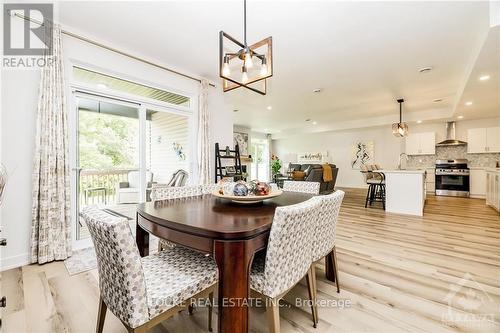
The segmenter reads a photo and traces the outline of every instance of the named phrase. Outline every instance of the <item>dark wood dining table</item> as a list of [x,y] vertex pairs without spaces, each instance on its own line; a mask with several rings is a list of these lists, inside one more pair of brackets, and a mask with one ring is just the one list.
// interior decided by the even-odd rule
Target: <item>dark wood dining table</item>
[[[218,332],[222,333],[231,332],[248,332],[248,303],[244,303],[249,296],[249,274],[254,254],[266,247],[273,218],[276,207],[291,205],[306,201],[314,195],[294,192],[285,192],[281,195],[257,204],[237,204],[208,194],[201,196],[144,203],[139,205],[137,209],[137,219],[136,240],[141,256],[146,256],[149,252],[149,233],[153,235],[196,250],[213,255],[217,264],[219,272],[218,297]],[[326,260],[326,275],[329,280],[334,281],[334,271],[330,260]],[[231,306],[226,306],[231,302]]]

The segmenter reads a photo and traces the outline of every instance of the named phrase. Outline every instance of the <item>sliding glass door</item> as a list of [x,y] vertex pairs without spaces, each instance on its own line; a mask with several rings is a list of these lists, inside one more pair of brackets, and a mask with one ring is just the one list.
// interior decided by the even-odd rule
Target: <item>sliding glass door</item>
[[190,173],[190,165],[189,118],[188,116],[157,109],[146,109],[146,133],[145,137],[146,163],[146,200],[150,200],[150,189],[153,184],[170,184],[178,186],[184,185],[188,180],[188,176]]
[[[77,211],[88,205],[97,205],[102,208],[114,212],[122,213],[128,209],[133,209],[140,199],[140,142],[139,109],[135,105],[111,100],[85,97],[76,97],[77,111],[77,174]],[[88,231],[83,221],[79,217],[76,229],[78,239],[88,238]]]

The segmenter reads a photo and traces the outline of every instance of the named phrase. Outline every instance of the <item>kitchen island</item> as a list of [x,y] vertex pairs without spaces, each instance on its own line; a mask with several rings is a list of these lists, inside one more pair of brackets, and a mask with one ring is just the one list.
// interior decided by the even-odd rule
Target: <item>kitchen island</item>
[[412,215],[423,216],[423,210],[426,198],[426,170],[377,170],[385,175],[386,191],[386,202],[385,204],[387,212]]

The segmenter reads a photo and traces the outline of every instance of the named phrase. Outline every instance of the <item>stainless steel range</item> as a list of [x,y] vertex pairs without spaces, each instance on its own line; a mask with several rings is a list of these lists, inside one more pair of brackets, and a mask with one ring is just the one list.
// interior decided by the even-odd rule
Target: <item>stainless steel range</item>
[[466,159],[457,159],[453,160],[436,160],[435,171],[435,195],[449,196],[469,197],[470,185],[470,173]]

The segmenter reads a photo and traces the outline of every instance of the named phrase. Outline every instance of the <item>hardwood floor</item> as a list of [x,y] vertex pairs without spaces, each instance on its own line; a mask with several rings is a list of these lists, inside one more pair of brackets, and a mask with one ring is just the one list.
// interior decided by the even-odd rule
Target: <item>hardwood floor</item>
[[[345,189],[346,193],[337,230],[337,248],[341,292],[337,295],[335,285],[324,278],[324,266],[317,266],[318,301],[344,302],[345,307],[319,306],[319,328],[313,329],[308,303],[297,307],[295,299],[307,299],[307,290],[304,283],[297,286],[285,297],[286,303],[280,312],[282,332],[500,332],[500,216],[492,209],[485,206],[484,200],[440,197],[428,197],[424,217],[412,217],[385,213],[381,208],[364,208],[365,190]],[[62,261],[40,266],[33,265],[2,272],[2,294],[7,296],[7,308],[3,310],[3,332],[94,332],[97,315],[98,303],[97,271],[91,271],[69,277]],[[205,332],[207,309],[199,309],[190,317],[185,311],[156,327],[152,332]],[[252,332],[266,332],[266,316],[262,307],[251,310],[250,320]],[[127,332],[120,322],[108,312],[104,332]]]

